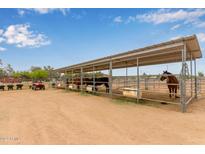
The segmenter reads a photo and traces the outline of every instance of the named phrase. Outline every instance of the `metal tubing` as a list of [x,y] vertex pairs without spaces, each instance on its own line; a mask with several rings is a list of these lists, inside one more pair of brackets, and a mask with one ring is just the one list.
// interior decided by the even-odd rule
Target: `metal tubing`
[[80,80],[81,86],[80,90],[81,89],[82,92],[83,90],[83,67],[81,67]]
[[137,58],[137,101],[139,104],[139,97],[140,95],[139,96],[140,90],[140,84],[139,71],[139,58]]
[[95,92],[95,66],[93,66],[93,92]]
[[194,68],[195,82],[195,98],[199,97],[197,95],[197,78],[196,65],[196,59],[194,59]]
[[112,97],[112,61],[110,59],[109,66],[109,93]]
[[185,80],[186,75],[185,77],[186,73],[186,44],[184,44],[184,49],[182,51],[182,65],[181,78],[180,91],[181,95],[180,100],[181,106],[181,110],[182,112],[186,112],[186,82],[185,84],[186,80],[185,82],[186,78]]
[[[144,58],[157,55],[164,55],[170,53],[177,53],[180,51],[178,50],[171,50],[171,51],[164,53],[165,52],[156,53],[148,55],[142,56],[138,55],[139,57],[137,58]],[[87,67],[85,68],[91,67],[92,70],[92,66],[95,65],[96,67],[99,66],[105,65],[110,61],[104,61],[106,62],[102,62],[101,64],[94,63],[94,64],[83,65],[83,67]],[[135,60],[136,58],[137,57],[133,57],[137,55],[132,55],[134,56],[131,56],[131,58],[127,58],[124,60],[121,59],[120,61],[123,62],[121,61]],[[73,66],[66,69],[69,70],[74,69],[75,70],[79,69],[80,66],[74,66],[76,67]],[[98,69],[101,70],[106,70],[107,68],[103,69]],[[181,43],[179,47],[182,46]]]
[[191,98],[193,95],[193,77],[191,76],[193,76],[192,63],[192,54],[190,52],[190,67],[191,81]]
[[73,69],[71,73],[72,83],[72,87],[73,85]]
[[128,83],[127,85],[128,80],[128,76],[127,78],[128,74],[127,61],[126,63],[126,73],[125,80],[124,87],[127,87]]
[[65,86],[65,90],[67,90],[67,80],[66,73],[67,73],[65,69],[64,73],[65,79],[64,80]]

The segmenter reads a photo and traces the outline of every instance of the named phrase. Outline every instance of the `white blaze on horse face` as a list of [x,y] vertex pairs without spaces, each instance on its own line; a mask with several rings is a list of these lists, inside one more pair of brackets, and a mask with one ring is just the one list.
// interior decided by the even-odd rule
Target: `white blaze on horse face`
[[168,77],[168,74],[166,74],[162,75],[166,78]]

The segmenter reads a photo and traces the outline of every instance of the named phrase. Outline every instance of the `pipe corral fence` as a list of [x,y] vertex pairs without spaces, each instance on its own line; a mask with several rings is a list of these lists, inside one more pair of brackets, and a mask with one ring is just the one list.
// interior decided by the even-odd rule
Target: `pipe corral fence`
[[[74,89],[82,91],[89,91],[93,93],[102,93],[107,94],[110,96],[119,96],[132,97],[137,99],[138,102],[141,99],[168,103],[180,105],[181,111],[186,112],[187,105],[195,98],[197,98],[200,92],[199,88],[200,84],[198,79],[197,81],[196,60],[202,57],[201,51],[196,35],[184,37],[178,39],[142,48],[137,49],[130,51],[82,63],[70,66],[57,69],[55,71],[62,73],[66,76],[65,89]],[[164,64],[168,64],[169,63],[181,63],[180,68],[179,74],[175,74],[179,82],[177,85],[179,90],[178,94],[179,98],[171,98],[170,99],[166,81],[160,81],[159,76],[161,75],[154,75],[148,76],[144,75],[140,75],[140,68],[144,66]],[[113,76],[113,71],[119,69],[125,69],[126,76]],[[136,75],[132,76],[128,76],[128,68],[136,68]],[[100,71],[105,73],[99,73]]]

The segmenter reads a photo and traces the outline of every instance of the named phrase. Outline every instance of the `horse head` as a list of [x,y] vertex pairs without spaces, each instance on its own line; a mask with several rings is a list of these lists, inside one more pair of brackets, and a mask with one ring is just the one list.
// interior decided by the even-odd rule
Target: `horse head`
[[167,78],[171,73],[167,71],[163,71],[163,73],[161,77],[160,78],[161,81],[164,81],[166,78],[167,80]]

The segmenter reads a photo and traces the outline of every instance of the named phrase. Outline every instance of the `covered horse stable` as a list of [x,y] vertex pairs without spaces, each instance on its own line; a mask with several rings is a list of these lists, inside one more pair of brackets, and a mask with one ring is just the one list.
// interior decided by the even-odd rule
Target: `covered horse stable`
[[[71,81],[73,85],[73,75],[78,73],[80,75],[81,91],[83,90],[83,77],[84,73],[92,72],[93,76],[93,86],[95,86],[95,72],[98,71],[108,70],[109,86],[109,96],[115,95],[112,88],[113,84],[113,70],[117,69],[126,68],[126,77],[127,75],[127,67],[136,67],[136,100],[143,99],[147,98],[140,98],[140,91],[142,91],[140,85],[140,75],[139,71],[140,67],[144,66],[171,63],[181,63],[181,70],[179,76],[179,89],[180,93],[179,104],[182,112],[186,112],[187,105],[195,98],[197,98],[197,86],[196,63],[196,59],[203,57],[201,51],[196,35],[191,35],[193,36],[188,36],[154,45],[125,52],[89,61],[66,67],[61,68],[54,70],[60,73],[71,73]],[[186,87],[187,83],[186,83],[188,74],[190,74],[190,95],[191,96],[187,97]],[[162,101],[159,99],[151,99],[157,101]],[[164,101],[168,103],[173,103],[170,101]],[[188,61],[190,62],[188,67]]]

